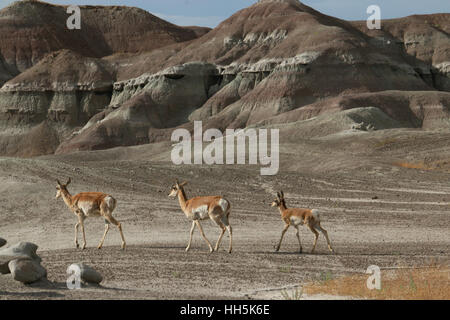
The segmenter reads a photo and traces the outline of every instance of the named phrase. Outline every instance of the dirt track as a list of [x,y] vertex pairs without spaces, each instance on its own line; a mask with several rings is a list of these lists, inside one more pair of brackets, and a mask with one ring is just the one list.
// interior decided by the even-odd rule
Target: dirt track
[[[292,160],[290,156],[304,152],[287,146],[282,151],[281,173],[274,177],[260,177],[258,167],[197,167],[193,166],[177,167],[161,160],[168,158],[164,145],[148,146],[62,156],[53,156],[30,159],[0,159],[0,235],[11,244],[21,241],[30,241],[39,245],[38,251],[48,272],[48,282],[25,286],[11,279],[10,275],[0,276],[0,299],[213,299],[281,297],[279,289],[320,278],[327,274],[333,277],[352,272],[364,272],[369,265],[375,264],[382,268],[426,265],[432,262],[449,263],[450,225],[450,174],[444,171],[425,171],[401,168],[388,164],[392,159],[386,157],[386,150],[373,150],[369,159],[355,141],[354,149],[360,156],[356,159],[349,150],[343,151],[335,144],[335,161],[359,162],[345,170],[324,170],[320,172],[311,164],[334,150],[324,148],[322,153],[312,147],[307,151],[313,156],[301,165]],[[234,230],[234,250],[231,255],[226,252],[228,240],[225,236],[219,252],[209,254],[205,243],[196,230],[191,252],[185,253],[190,224],[180,210],[178,202],[167,197],[171,185],[176,177],[188,181],[187,196],[217,194],[225,195],[232,203],[231,223]],[[73,231],[76,220],[61,200],[55,200],[55,178],[65,179],[69,176],[74,180],[69,188],[73,194],[83,191],[101,191],[113,194],[119,203],[114,216],[122,222],[128,246],[126,251],[120,251],[120,235],[113,228],[107,236],[104,249],[97,251],[96,246],[103,233],[103,220],[86,220],[86,228],[88,248],[84,251],[74,249]],[[323,227],[327,229],[337,253],[332,255],[327,251],[325,239],[321,235],[315,254],[297,254],[298,246],[293,230],[287,233],[279,254],[274,252],[274,245],[278,241],[283,225],[277,210],[268,206],[280,187],[284,190],[288,206],[316,207],[322,211]],[[66,288],[66,269],[72,263],[83,261],[99,270],[105,278],[100,288],[92,287],[73,292]],[[208,238],[215,243],[220,229],[208,220],[202,224]],[[416,154],[433,151],[431,141],[439,142],[431,136],[415,147]],[[301,234],[304,251],[310,251],[314,236],[304,227]],[[406,154],[407,144],[400,142],[388,151],[390,155]],[[282,170],[294,167],[296,171]],[[299,143],[297,148],[307,148]]]

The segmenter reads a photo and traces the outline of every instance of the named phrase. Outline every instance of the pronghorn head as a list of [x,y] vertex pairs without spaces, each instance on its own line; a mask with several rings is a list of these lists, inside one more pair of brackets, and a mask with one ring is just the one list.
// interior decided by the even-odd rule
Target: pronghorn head
[[61,197],[62,196],[62,192],[68,192],[67,187],[71,182],[71,178],[69,178],[66,184],[61,184],[59,180],[56,180],[57,184],[56,189],[57,189],[56,198],[57,199]]
[[281,205],[284,201],[284,194],[282,190],[281,192],[277,192],[277,197],[271,204],[272,207],[280,207]]
[[172,187],[170,192],[168,196],[174,198],[178,196],[178,191],[179,193],[182,189],[187,183],[188,182],[179,183],[177,179],[176,182]]

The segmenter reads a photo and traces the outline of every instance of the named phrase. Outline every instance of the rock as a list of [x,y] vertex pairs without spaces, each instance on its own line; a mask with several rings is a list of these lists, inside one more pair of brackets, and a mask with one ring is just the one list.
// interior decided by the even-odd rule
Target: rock
[[32,283],[38,281],[47,276],[47,272],[45,268],[41,266],[38,261],[27,258],[21,258],[19,259],[11,260],[8,264],[9,269],[14,279],[23,283],[27,284]]
[[0,239],[0,247],[4,246],[7,242],[5,239],[1,238]]
[[351,128],[353,130],[355,130],[366,131],[366,127],[364,123],[365,122],[360,122],[362,123],[357,123],[352,125]]
[[[161,19],[142,9],[121,6],[80,6],[83,27],[86,28],[84,33],[72,32],[64,27],[68,16],[65,7],[37,1],[16,1],[10,5],[0,10],[0,50],[2,54],[2,61],[1,66],[5,65],[6,75],[10,78],[32,66],[49,52],[65,48],[75,51],[86,56],[101,57],[117,53],[144,51],[150,51],[164,46],[197,38],[196,32],[191,29],[177,26]],[[42,41],[34,42],[34,37],[39,37]],[[52,70],[58,67],[53,65]],[[22,21],[18,25],[17,21]]]
[[[17,1],[0,9],[0,154],[17,157],[28,157],[54,153],[60,141],[64,140],[67,133],[85,125],[89,118],[101,111],[109,104],[111,96],[116,64],[100,58],[117,53],[121,54],[151,51],[166,46],[192,40],[207,33],[210,29],[193,27],[188,28],[180,27],[159,18],[142,9],[116,6],[80,6],[85,33],[72,32],[64,27],[68,16],[65,7],[36,1]],[[41,124],[45,124],[45,130],[39,130]],[[33,136],[36,141],[28,143]],[[43,40],[35,43],[34,38]],[[43,131],[36,134],[33,130]]]
[[[298,0],[259,0],[255,4],[238,12],[212,30],[196,27],[178,28],[138,8],[85,6],[81,8],[85,33],[73,32],[54,26],[66,24],[67,14],[62,7],[35,1],[18,1],[0,11],[0,121],[0,155],[24,157],[145,144],[169,140],[174,127],[191,126],[193,120],[203,120],[206,128],[243,128],[275,120],[282,124],[311,119],[323,113],[333,113],[354,108],[377,107],[398,123],[397,128],[448,128],[450,124],[449,98],[450,84],[450,43],[447,37],[450,14],[416,15],[399,19],[383,20],[383,30],[368,30],[366,21],[346,21],[324,15]],[[365,131],[384,130],[384,123],[366,122]],[[34,45],[30,39],[43,39]],[[21,21],[20,28],[14,21]]]
[[8,266],[9,262],[13,260],[20,259],[29,259],[35,261],[40,264],[41,259],[36,253],[38,247],[37,245],[29,242],[21,242],[6,248],[0,249],[0,273],[5,274],[10,273],[10,270]]
[[116,83],[111,103],[120,107],[116,109],[110,108],[92,117],[86,125],[72,138],[63,142],[56,151],[57,154],[78,151],[110,148],[115,147],[145,144],[150,142],[149,129],[154,128],[169,128],[178,126],[188,122],[188,115],[208,100],[208,88],[219,81],[218,72],[216,65],[198,62],[185,64],[166,69],[156,74],[149,74],[120,83]]
[[99,284],[102,282],[103,278],[101,274],[91,267],[83,263],[75,263],[68,268],[70,268],[73,266],[80,268],[81,274],[81,280],[84,282],[88,283]]

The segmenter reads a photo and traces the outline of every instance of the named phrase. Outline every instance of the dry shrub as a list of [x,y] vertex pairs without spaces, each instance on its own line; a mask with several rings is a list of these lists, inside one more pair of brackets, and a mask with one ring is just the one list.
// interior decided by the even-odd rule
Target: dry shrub
[[414,163],[406,162],[398,162],[394,163],[395,166],[399,166],[405,168],[424,170],[435,170],[446,171],[450,171],[450,160],[439,160],[435,161],[419,161]]
[[397,139],[391,138],[388,138],[381,140],[374,144],[374,148],[376,149],[380,149],[391,146],[397,142]]
[[304,292],[309,295],[314,294],[327,294],[343,296],[349,296],[366,299],[388,300],[392,299],[399,300],[450,300],[450,270],[449,266],[431,266],[423,268],[405,268],[394,270],[381,270],[381,290],[369,290],[366,283],[370,274],[364,274],[352,275],[325,281],[317,281],[304,286]]
[[399,166],[405,168],[413,169],[428,170],[432,170],[432,168],[428,165],[426,164],[422,161],[415,163],[402,162],[394,163],[394,165]]

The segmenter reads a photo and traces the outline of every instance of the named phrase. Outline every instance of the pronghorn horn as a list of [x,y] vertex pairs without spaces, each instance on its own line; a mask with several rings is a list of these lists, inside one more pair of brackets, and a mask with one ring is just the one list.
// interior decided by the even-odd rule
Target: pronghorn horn
[[189,183],[186,181],[182,183],[181,182],[180,187],[186,186],[185,185]]
[[56,181],[58,185],[61,185],[60,181],[57,179]]
[[71,182],[71,178],[69,177],[67,182],[66,185],[67,187]]
[[280,199],[281,201],[281,196],[279,192],[277,192],[277,196],[279,200]]
[[284,195],[283,191],[280,192],[281,196],[281,199],[284,199]]
[[176,184],[179,185],[179,181],[180,180],[176,179]]

